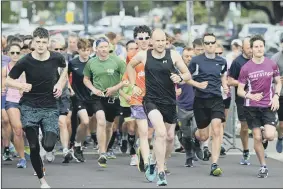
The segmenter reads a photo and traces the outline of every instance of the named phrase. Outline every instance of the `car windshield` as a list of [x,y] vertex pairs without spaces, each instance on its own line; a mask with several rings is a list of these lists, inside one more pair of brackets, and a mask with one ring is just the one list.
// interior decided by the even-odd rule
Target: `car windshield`
[[249,27],[249,32],[247,33],[252,34],[261,34],[261,35],[265,34],[265,33],[267,30],[267,28],[263,27]]

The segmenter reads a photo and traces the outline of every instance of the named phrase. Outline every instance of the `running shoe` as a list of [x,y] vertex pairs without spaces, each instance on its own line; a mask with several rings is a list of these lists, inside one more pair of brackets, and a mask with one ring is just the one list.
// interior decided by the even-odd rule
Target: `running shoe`
[[26,168],[26,165],[27,163],[25,159],[20,159],[17,164],[17,168]]
[[113,150],[114,149],[109,149],[109,150],[106,154],[107,159],[116,159],[116,156]]
[[106,168],[107,166],[107,159],[105,155],[103,154],[101,154],[98,160],[98,165],[101,167]]
[[3,155],[3,161],[12,161],[12,159],[13,161],[12,156],[10,152],[9,148],[6,148]]
[[222,171],[223,172],[221,168],[218,168],[220,167],[216,164],[212,164],[211,169],[210,175],[214,176],[218,176],[222,175]]
[[71,150],[70,150],[65,154],[64,155],[64,159],[62,163],[69,163],[73,158],[73,156]]
[[282,153],[283,149],[283,136],[282,138],[278,138],[277,142],[276,143],[276,150],[278,153]]
[[166,175],[170,175],[171,173],[167,167],[167,163],[165,163],[164,166],[164,171]]
[[211,154],[208,148],[209,147],[204,147],[203,149],[203,153],[204,157],[203,155],[203,161],[209,161],[209,159],[211,156]]
[[47,189],[52,188],[46,183],[42,184],[41,183],[41,188]]
[[259,170],[259,172],[257,176],[259,177],[257,178],[267,178],[268,176],[268,169],[266,167],[262,166]]
[[137,158],[138,162],[137,165],[139,166],[137,166],[140,172],[145,172],[145,170],[144,161],[142,156],[140,147],[138,147],[137,152]]
[[156,164],[146,164],[145,167],[145,177],[149,182],[153,182],[156,177]]
[[167,186],[167,183],[166,176],[165,172],[160,172],[158,175],[157,187],[158,186]]
[[77,146],[79,147],[74,147],[74,160],[75,158],[77,162],[85,162],[85,160],[82,149],[81,150],[81,146]]
[[221,156],[225,156],[226,154],[226,150],[222,145],[221,147],[220,154]]
[[46,160],[50,163],[54,162],[55,158],[55,152],[53,151],[49,152],[46,152]]
[[187,160],[186,158],[185,167],[193,167],[193,158],[188,158]]
[[137,166],[138,162],[138,158],[136,154],[132,155],[131,154],[131,158],[130,165],[133,166]]
[[243,157],[240,163],[242,165],[250,165],[249,158],[250,160],[250,156],[249,153],[243,153]]
[[202,149],[201,150],[201,146],[199,140],[198,141],[195,137],[194,142],[194,150],[196,155],[198,159],[203,160],[204,158],[204,153]]

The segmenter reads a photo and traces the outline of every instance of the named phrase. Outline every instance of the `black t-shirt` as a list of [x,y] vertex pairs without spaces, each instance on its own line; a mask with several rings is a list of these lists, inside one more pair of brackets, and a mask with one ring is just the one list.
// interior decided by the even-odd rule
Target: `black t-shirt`
[[[242,54],[240,55],[234,60],[233,61],[229,70],[229,74],[228,75],[232,78],[236,80],[238,80],[238,76],[239,77],[242,66],[246,64],[249,60],[250,59],[246,59]],[[237,87],[235,87],[235,91],[236,97],[238,97],[237,92]]]
[[91,94],[90,96],[91,92],[84,84],[83,81],[84,76],[83,71],[85,66],[87,62],[81,62],[79,58],[79,57],[73,59],[69,62],[68,69],[68,74],[69,76],[71,72],[72,74],[72,85],[71,85],[77,99],[83,101],[87,102],[91,102],[92,101]]
[[17,62],[8,75],[13,79],[17,79],[24,71],[26,78],[26,83],[31,84],[32,88],[30,92],[24,93],[19,103],[25,105],[32,107],[39,108],[57,108],[57,101],[53,93],[53,89],[59,78],[58,67],[66,67],[66,62],[64,57],[60,54],[56,52],[50,52],[50,56],[48,60],[42,61],[33,58],[31,53],[25,56]]
[[222,84],[221,77],[227,70],[227,64],[226,60],[219,56],[217,56],[213,59],[210,59],[205,56],[205,54],[203,54],[193,57],[189,65],[189,70],[192,74],[195,81],[200,82],[208,81],[208,86],[204,89],[195,88],[195,96],[201,98],[205,98],[220,97],[222,98],[221,88]]

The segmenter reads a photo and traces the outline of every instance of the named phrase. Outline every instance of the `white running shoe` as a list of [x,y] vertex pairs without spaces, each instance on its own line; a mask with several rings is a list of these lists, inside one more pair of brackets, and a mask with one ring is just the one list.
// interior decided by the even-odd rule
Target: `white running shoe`
[[137,155],[132,155],[131,158],[130,165],[133,166],[137,166],[138,160],[138,159]]
[[48,189],[46,188],[50,189],[51,187],[46,183],[45,183],[41,185],[41,189],[42,188]]
[[55,159],[55,152],[53,151],[49,152],[46,152],[46,158],[49,163],[53,162]]

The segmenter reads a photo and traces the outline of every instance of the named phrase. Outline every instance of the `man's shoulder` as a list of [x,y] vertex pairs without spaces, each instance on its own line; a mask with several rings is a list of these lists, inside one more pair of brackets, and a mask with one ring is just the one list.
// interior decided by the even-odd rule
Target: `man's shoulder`
[[[203,54],[198,55],[191,58],[193,59],[190,61],[200,63],[202,62],[202,61],[205,57],[205,55]],[[199,61],[200,61],[201,62],[199,62]]]

